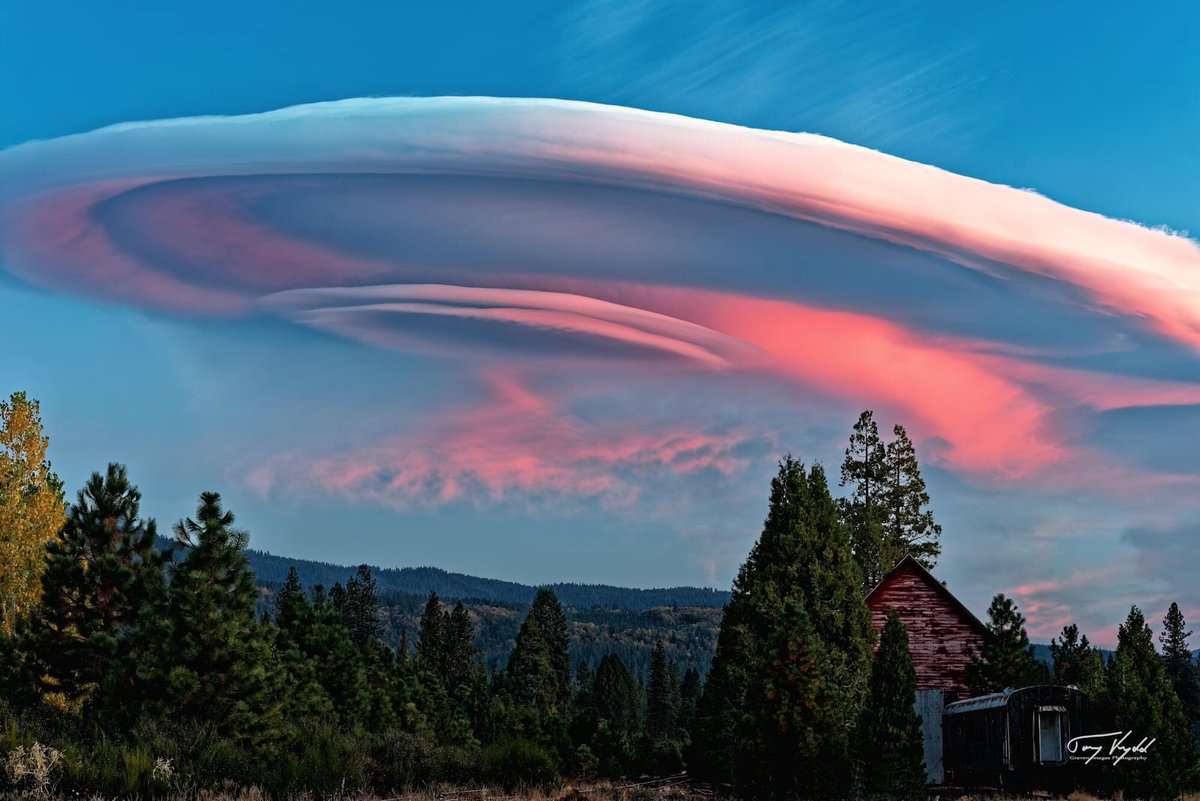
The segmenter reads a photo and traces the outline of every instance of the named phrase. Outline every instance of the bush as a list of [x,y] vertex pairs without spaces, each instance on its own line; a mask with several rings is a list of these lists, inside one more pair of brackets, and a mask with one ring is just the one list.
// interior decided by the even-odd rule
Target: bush
[[549,751],[536,743],[524,738],[506,738],[484,749],[482,757],[483,769],[486,776],[510,792],[520,789],[552,787],[558,783],[559,777],[554,758]]
[[369,754],[368,773],[370,785],[377,790],[385,792],[398,792],[430,783],[439,777],[436,743],[427,735],[388,729],[371,737],[369,744]]

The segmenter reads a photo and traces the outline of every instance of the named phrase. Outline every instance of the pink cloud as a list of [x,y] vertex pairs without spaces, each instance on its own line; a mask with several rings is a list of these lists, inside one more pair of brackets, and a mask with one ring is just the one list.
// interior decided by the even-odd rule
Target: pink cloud
[[308,486],[345,498],[370,501],[395,508],[453,502],[494,503],[509,500],[594,498],[611,505],[626,506],[640,495],[643,483],[665,474],[684,475],[706,470],[729,476],[744,470],[748,460],[737,452],[752,437],[741,431],[713,433],[682,425],[659,427],[624,421],[586,425],[555,401],[539,394],[510,374],[495,368],[483,376],[489,391],[486,401],[450,410],[415,433],[331,455],[292,454],[272,459],[251,473],[247,483],[262,494]]

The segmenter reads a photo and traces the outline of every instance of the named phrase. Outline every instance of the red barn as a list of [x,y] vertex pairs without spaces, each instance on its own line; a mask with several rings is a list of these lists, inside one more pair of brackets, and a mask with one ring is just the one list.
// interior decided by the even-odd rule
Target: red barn
[[866,601],[872,616],[872,623],[876,631],[881,631],[886,621],[887,610],[894,608],[908,628],[909,646],[916,674],[918,690],[943,690],[947,703],[967,697],[966,671],[973,651],[977,652],[991,634],[977,617],[913,557],[907,556],[895,566],[869,594]]

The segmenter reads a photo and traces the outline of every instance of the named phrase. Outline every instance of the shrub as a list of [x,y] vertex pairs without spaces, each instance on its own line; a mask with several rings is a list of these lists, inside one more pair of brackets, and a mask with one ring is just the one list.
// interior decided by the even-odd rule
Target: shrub
[[18,746],[7,753],[4,763],[5,771],[9,779],[15,787],[29,793],[31,797],[44,797],[48,796],[59,774],[59,764],[62,759],[62,752],[36,741],[28,746]]
[[486,776],[510,792],[518,789],[551,786],[557,784],[559,777],[554,758],[550,752],[536,743],[524,738],[506,738],[484,749],[482,756],[483,769]]

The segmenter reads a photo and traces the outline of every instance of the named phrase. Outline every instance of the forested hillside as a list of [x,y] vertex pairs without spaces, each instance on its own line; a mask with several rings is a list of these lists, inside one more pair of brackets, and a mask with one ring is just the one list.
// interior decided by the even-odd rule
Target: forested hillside
[[[413,594],[423,597],[434,591],[443,599],[483,599],[509,604],[528,605],[541,587],[450,572],[432,567],[386,568],[370,565],[379,590]],[[564,605],[574,607],[605,607],[641,611],[668,606],[722,608],[729,599],[729,591],[697,587],[676,587],[657,589],[639,589],[596,584],[556,583],[545,586],[553,590]],[[348,566],[276,555],[248,548],[245,553],[255,574],[264,586],[284,583],[290,568],[295,567],[300,579],[308,586],[322,585],[328,588],[339,582],[343,584],[355,574],[357,566]],[[159,537],[160,549],[170,545],[169,539]]]
[[[586,662],[594,669],[605,654],[616,653],[636,675],[645,676],[656,641],[663,640],[668,656],[684,669],[693,667],[703,674],[711,661],[723,606],[729,598],[729,592],[695,587],[640,589],[600,585],[562,583],[551,585],[563,605],[568,619],[573,666]],[[394,647],[404,640],[414,644],[420,616],[430,591],[447,601],[463,601],[475,627],[477,644],[489,669],[504,666],[519,629],[538,588],[523,584],[460,574],[431,567],[393,569],[372,567],[384,616],[384,640]],[[305,586],[345,584],[358,568],[286,557],[248,548],[245,553],[261,588],[260,612],[271,611],[273,599],[293,566]],[[159,537],[159,549],[169,548],[170,540]]]

